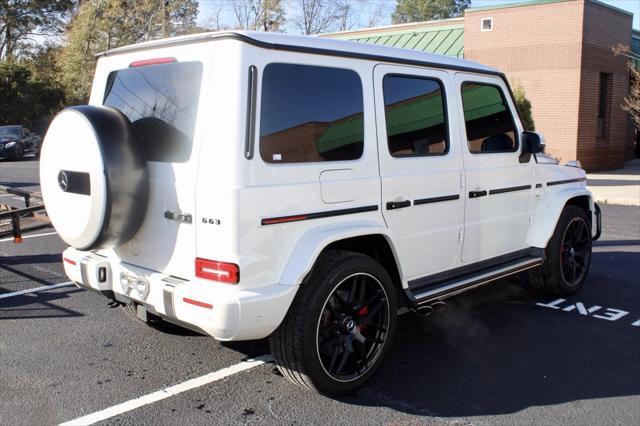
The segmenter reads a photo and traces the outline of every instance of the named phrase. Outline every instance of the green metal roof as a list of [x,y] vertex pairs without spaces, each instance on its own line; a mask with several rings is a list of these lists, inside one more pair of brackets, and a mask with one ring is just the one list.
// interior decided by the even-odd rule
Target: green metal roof
[[464,37],[464,24],[457,25],[437,26],[418,29],[405,29],[399,28],[394,31],[382,30],[379,32],[370,32],[363,34],[353,33],[349,33],[342,35],[336,35],[333,37],[352,41],[375,44],[393,47],[404,48],[462,58],[463,57]]

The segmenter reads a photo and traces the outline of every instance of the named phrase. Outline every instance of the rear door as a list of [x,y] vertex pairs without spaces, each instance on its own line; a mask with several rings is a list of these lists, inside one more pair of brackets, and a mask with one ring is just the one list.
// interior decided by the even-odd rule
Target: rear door
[[502,80],[495,77],[456,73],[457,103],[463,116],[460,121],[461,130],[464,135],[463,154],[466,177],[466,202],[464,240],[462,258],[463,262],[473,262],[517,251],[526,247],[525,241],[530,223],[534,199],[532,184],[533,165],[532,161],[520,162],[522,128],[507,87]]
[[399,66],[377,65],[374,72],[379,159],[382,184],[382,203],[383,215],[393,236],[405,276],[410,279],[453,268],[459,263],[461,230],[464,208],[462,170],[458,132],[447,106],[454,101],[450,92],[450,74],[441,71]]
[[192,276],[194,272],[193,261],[195,250],[195,188],[197,164],[197,143],[199,139],[198,122],[203,100],[201,94],[206,85],[207,65],[201,61],[211,52],[201,46],[192,46],[170,53],[179,55],[168,57],[161,52],[141,52],[112,59],[118,65],[106,74],[103,99],[91,100],[120,110],[130,121],[138,142],[143,144],[147,157],[150,180],[150,196],[143,225],[131,241],[115,249],[117,256],[126,262],[152,270],[182,277]]

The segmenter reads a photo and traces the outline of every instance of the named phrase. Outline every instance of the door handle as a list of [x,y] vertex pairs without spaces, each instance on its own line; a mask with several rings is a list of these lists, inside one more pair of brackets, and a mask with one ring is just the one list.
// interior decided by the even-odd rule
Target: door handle
[[482,190],[480,191],[470,191],[469,194],[469,198],[475,198],[482,197],[487,195],[487,191],[486,190]]
[[387,202],[386,204],[386,208],[387,210],[391,210],[403,208],[411,206],[411,200],[407,200],[405,201]]

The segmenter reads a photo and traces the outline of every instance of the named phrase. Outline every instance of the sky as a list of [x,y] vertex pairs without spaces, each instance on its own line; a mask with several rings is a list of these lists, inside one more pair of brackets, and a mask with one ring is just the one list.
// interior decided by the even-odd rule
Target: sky
[[[353,6],[355,13],[355,22],[354,29],[370,27],[369,22],[376,19],[375,26],[387,25],[391,24],[391,14],[395,8],[396,0],[348,0]],[[217,10],[222,10],[219,16],[222,23],[230,26],[233,25],[233,15],[230,13],[227,0],[199,0],[200,8],[199,22],[204,25],[215,16]],[[640,29],[640,0],[598,0],[604,3],[625,10],[634,14],[633,28]],[[472,7],[479,7],[522,2],[524,0],[472,0]],[[295,33],[298,31],[291,19],[284,27],[286,32]],[[284,0],[285,4],[289,4],[296,0]],[[287,9],[291,9],[290,5]]]

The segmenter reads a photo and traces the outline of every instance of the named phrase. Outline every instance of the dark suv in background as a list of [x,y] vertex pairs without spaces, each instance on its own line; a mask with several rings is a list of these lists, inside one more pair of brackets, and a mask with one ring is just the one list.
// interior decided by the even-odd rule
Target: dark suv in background
[[6,126],[0,126],[0,159],[7,158],[15,159],[20,158],[26,154],[33,153],[37,158],[39,155],[41,142],[41,138],[37,134],[33,133],[28,129],[19,125],[10,125]]

